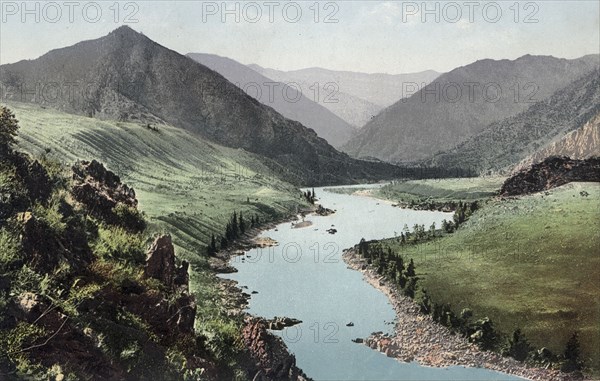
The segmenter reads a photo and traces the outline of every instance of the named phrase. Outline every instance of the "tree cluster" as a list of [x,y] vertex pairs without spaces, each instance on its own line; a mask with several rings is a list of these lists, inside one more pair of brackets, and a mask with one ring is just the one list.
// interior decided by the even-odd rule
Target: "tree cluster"
[[19,127],[18,122],[11,110],[6,107],[2,106],[0,109],[0,159],[4,157],[12,152],[12,148],[16,141],[16,138]]
[[307,192],[303,192],[303,195],[304,197],[309,203],[314,204],[316,200],[316,194],[314,188],[312,188],[312,191],[310,190],[305,191]]
[[224,235],[217,237],[212,233],[210,245],[208,247],[208,254],[211,256],[215,255],[220,249],[224,249],[226,248],[237,239],[244,235],[248,229],[256,227],[260,225],[260,220],[258,216],[252,216],[249,220],[244,217],[241,211],[238,213],[234,211],[226,225]]
[[[375,241],[367,242],[363,238],[357,246],[358,254],[366,259],[368,264],[380,274],[395,285],[404,295],[413,299],[419,306],[422,313],[431,315],[433,320],[445,326],[476,344],[483,350],[494,350],[520,361],[528,361],[544,365],[551,365],[560,364],[563,371],[567,372],[580,371],[583,365],[580,356],[578,337],[575,333],[568,342],[563,356],[556,356],[546,348],[536,350],[528,341],[520,329],[516,329],[510,337],[506,338],[496,329],[492,320],[487,317],[479,319],[474,319],[473,311],[467,308],[463,309],[460,314],[455,314],[450,304],[439,304],[433,301],[424,287],[420,286],[413,258],[407,264],[405,259],[389,247],[385,248]],[[423,225],[415,225],[411,234],[406,225],[401,237],[405,241],[410,239],[417,240],[424,239],[435,230],[434,224],[430,229],[430,234],[426,232]],[[470,215],[475,209],[469,204],[463,204],[462,212]]]

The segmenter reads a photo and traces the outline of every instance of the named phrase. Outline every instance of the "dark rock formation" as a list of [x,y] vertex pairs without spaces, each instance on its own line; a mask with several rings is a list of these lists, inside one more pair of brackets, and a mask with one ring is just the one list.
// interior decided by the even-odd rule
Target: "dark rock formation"
[[[180,293],[173,304],[162,301],[155,306],[155,310],[158,315],[164,316],[168,316],[166,323],[168,327],[176,327],[180,332],[185,333],[193,332],[197,306],[194,297],[188,294],[189,286],[189,277],[188,273],[189,265],[188,261],[183,261],[180,267],[176,266],[174,247],[170,235],[164,235],[156,238],[148,250],[144,275],[147,278],[151,278],[158,279],[170,289]],[[164,313],[158,313],[159,309]]]
[[[291,327],[298,324],[302,323],[302,321],[297,319],[286,317],[276,317],[274,318],[266,321],[269,330],[283,330],[284,328]],[[255,293],[254,290],[253,293]]]
[[147,278],[154,278],[159,280],[169,287],[173,287],[176,272],[174,247],[170,235],[164,235],[157,238],[150,247],[147,253],[146,266],[145,265],[144,276]]
[[257,372],[252,375],[255,379],[262,380],[293,380],[300,381],[307,380],[306,376],[296,367],[296,360],[294,355],[290,355],[282,339],[267,332],[267,323],[262,319],[251,317],[245,319],[245,325],[242,331],[242,335],[245,347],[249,349],[251,357],[256,363]]
[[572,182],[600,182],[600,158],[597,157],[584,160],[574,160],[567,157],[558,157],[550,157],[543,161],[519,172],[505,181],[501,189],[500,194],[504,196],[513,196],[533,193],[550,189]]
[[335,211],[331,209],[323,207],[320,203],[315,211],[315,214],[322,216],[327,216],[335,213]]
[[145,228],[145,224],[130,213],[126,216],[119,216],[115,208],[120,205],[126,208],[136,210],[138,202],[134,190],[126,185],[121,183],[120,177],[108,170],[100,163],[94,160],[90,162],[86,161],[79,162],[72,167],[73,175],[73,184],[71,192],[76,201],[80,202],[86,206],[90,214],[105,221],[110,224],[120,225],[128,230],[137,231],[141,231]]
[[26,263],[42,273],[47,273],[51,271],[60,263],[61,259],[67,259],[70,265],[74,268],[82,268],[91,261],[92,257],[91,251],[87,243],[73,227],[68,225],[66,227],[65,236],[68,237],[68,241],[63,243],[61,240],[53,235],[52,229],[44,219],[36,217],[31,211],[17,214],[16,221],[20,231],[20,240]]

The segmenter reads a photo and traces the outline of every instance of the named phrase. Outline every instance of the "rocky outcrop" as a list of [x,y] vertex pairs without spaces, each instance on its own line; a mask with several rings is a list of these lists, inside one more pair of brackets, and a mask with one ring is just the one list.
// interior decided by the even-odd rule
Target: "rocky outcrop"
[[66,259],[73,268],[82,268],[92,260],[92,255],[88,245],[84,238],[70,226],[66,225],[65,235],[70,239],[64,242],[53,234],[52,227],[48,225],[46,220],[37,216],[32,212],[25,212],[17,214],[16,219],[17,225],[21,231],[19,236],[26,263],[35,269],[43,273],[48,273],[54,269],[61,261]]
[[324,207],[323,206],[319,204],[314,212],[316,214],[322,216],[327,216],[335,213],[335,211],[331,209]]
[[73,174],[73,184],[71,192],[75,200],[85,205],[90,214],[105,221],[110,224],[124,225],[125,228],[136,231],[141,231],[146,226],[140,221],[136,221],[135,218],[124,219],[118,215],[115,209],[118,205],[133,209],[137,208],[138,203],[134,190],[121,182],[120,177],[108,170],[100,163],[95,160],[90,162],[86,161],[77,162],[72,168]]
[[186,261],[182,261],[180,266],[176,265],[175,251],[171,236],[169,235],[163,235],[156,238],[149,248],[147,252],[146,262],[144,270],[144,277],[158,279],[170,289],[188,292],[189,288],[189,263]]
[[245,346],[250,352],[251,357],[256,363],[256,373],[252,376],[257,380],[282,381],[286,380],[303,381],[307,380],[306,376],[296,366],[296,361],[295,356],[290,354],[287,350],[286,346],[282,339],[269,333],[267,322],[262,319],[254,317],[247,317],[245,321],[245,325],[242,331],[242,336]]
[[173,325],[181,332],[188,333],[193,331],[197,306],[194,297],[188,294],[189,288],[189,274],[188,276],[189,262],[183,261],[180,267],[176,266],[175,251],[170,235],[163,235],[156,238],[148,250],[144,274],[144,278],[153,278],[159,280],[171,290],[180,293],[173,304],[160,302],[156,307],[163,310],[165,316],[169,316],[168,324]]
[[159,280],[169,287],[173,287],[176,272],[174,247],[170,235],[163,235],[154,240],[147,253],[146,263],[144,271],[144,276],[147,278],[154,278]]
[[534,193],[550,189],[561,186],[570,182],[600,182],[600,158],[598,157],[582,160],[574,160],[567,157],[550,157],[539,163],[533,165],[529,168],[521,171],[506,180],[501,189],[500,194],[503,196],[513,196]]
[[269,330],[282,330],[285,328],[294,326],[298,324],[302,323],[302,321],[297,319],[286,317],[275,317],[275,318],[267,320],[266,322]]

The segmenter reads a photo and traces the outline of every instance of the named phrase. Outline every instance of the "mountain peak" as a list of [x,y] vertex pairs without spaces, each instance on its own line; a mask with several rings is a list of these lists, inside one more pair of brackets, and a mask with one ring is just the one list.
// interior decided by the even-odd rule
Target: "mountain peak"
[[123,25],[113,30],[110,34],[141,34],[133,29],[127,25]]
[[122,40],[134,41],[137,42],[141,41],[146,40],[150,41],[150,39],[146,37],[143,33],[137,31],[126,25],[123,25],[109,33],[107,37],[115,37]]

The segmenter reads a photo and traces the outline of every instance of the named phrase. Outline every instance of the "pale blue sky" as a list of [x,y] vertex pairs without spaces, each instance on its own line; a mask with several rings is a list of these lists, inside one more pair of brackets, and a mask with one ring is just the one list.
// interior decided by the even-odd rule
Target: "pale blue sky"
[[[257,63],[263,66],[286,70],[317,66],[339,70],[398,73],[426,70],[447,71],[483,58],[513,59],[526,54],[553,55],[558,57],[571,58],[599,52],[600,40],[600,1],[520,1],[515,8],[515,1],[475,2],[471,9],[467,5],[468,1],[444,2],[426,2],[432,12],[423,23],[421,12],[424,2],[394,1],[298,1],[284,7],[290,1],[283,1],[230,2],[225,6],[234,11],[223,20],[222,1],[114,1],[78,2],[72,9],[72,21],[64,1],[56,1],[57,6],[45,6],[44,2],[27,2],[29,13],[24,12],[21,1],[2,1],[0,23],[0,64],[36,58],[49,50],[70,45],[82,40],[101,37],[124,23],[165,46],[184,54],[190,52],[211,53],[229,57],[244,63]],[[292,22],[299,7],[303,11],[297,22]],[[332,14],[334,23],[324,23],[325,16]],[[95,22],[96,10],[100,10],[99,20]],[[525,23],[527,16],[537,23]],[[498,6],[502,12],[501,16],[495,16]],[[260,19],[256,12],[258,8],[262,14]],[[457,11],[463,15],[459,21]],[[133,13],[129,21],[124,19]],[[439,23],[434,19],[439,14]]]

